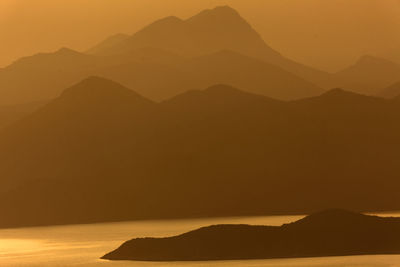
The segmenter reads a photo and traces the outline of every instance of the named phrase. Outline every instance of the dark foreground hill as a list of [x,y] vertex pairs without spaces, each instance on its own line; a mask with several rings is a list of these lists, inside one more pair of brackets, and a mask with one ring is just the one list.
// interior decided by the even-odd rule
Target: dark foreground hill
[[160,218],[256,215],[278,213],[304,213],[334,207],[356,210],[400,210],[399,180],[400,162],[398,155],[400,149],[400,107],[398,101],[364,96],[337,89],[316,97],[290,102],[279,101],[267,97],[249,93],[224,85],[216,85],[204,90],[189,91],[162,103],[154,103],[125,87],[102,78],[91,77],[65,90],[59,97],[17,123],[5,128],[0,134],[0,227],[113,221]]
[[312,257],[381,254],[400,254],[400,218],[386,218],[366,215],[339,210],[329,210],[311,215],[293,223],[279,226],[221,225],[205,227],[177,236],[162,238],[138,238],[126,242],[117,249],[103,256],[102,259],[115,260],[164,261],[190,261],[258,259],[279,258]]

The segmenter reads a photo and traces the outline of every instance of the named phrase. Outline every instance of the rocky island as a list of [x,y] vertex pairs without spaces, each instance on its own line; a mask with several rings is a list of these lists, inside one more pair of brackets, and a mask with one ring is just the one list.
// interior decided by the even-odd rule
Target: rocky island
[[103,256],[102,259],[113,260],[160,261],[193,261],[226,260],[261,259],[280,258],[311,257],[379,254],[400,254],[400,218],[371,216],[342,210],[328,210],[313,214],[295,222],[278,226],[225,225],[216,225],[205,227],[176,236],[161,238],[137,238],[126,242],[117,249]]

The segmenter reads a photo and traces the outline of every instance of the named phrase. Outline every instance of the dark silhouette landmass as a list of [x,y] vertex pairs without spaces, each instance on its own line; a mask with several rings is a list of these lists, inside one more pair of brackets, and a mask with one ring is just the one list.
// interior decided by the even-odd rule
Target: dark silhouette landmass
[[3,129],[0,133],[0,208],[1,212],[0,227],[7,227],[169,218],[256,215],[283,213],[309,213],[331,207],[338,207],[356,210],[398,210],[400,201],[399,188],[400,160],[397,155],[400,150],[399,101],[361,95],[338,89],[331,90],[319,96],[295,101],[282,101],[242,91],[226,85],[216,85],[203,90],[191,90],[160,103],[155,103],[119,84],[99,77],[91,77],[65,90],[59,97],[23,119]]
[[226,260],[264,259],[277,258],[316,257],[377,254],[400,254],[400,219],[371,216],[340,210],[328,210],[305,217],[296,222],[279,226],[219,225],[205,227],[177,236],[162,238],[137,238],[126,242],[117,249],[103,256],[102,259],[113,260],[161,261],[193,261]]

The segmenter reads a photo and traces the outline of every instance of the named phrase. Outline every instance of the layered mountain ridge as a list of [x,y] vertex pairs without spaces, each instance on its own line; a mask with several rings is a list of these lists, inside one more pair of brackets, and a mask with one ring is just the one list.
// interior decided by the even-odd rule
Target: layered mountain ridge
[[387,87],[398,81],[400,76],[400,65],[391,61],[368,55],[365,55],[358,60],[355,64],[335,74],[336,79],[340,81],[348,89],[363,94],[367,94],[371,95],[378,94]]
[[[318,95],[331,88],[340,87],[363,94],[376,94],[396,81],[399,74],[399,68],[396,64],[366,55],[353,66],[334,74],[323,72],[290,60],[266,44],[262,38],[238,12],[226,5],[203,11],[192,17],[184,20],[173,16],[158,20],[132,35],[117,34],[108,38],[84,53],[77,52],[67,48],[63,48],[53,53],[42,53],[21,59],[0,70],[0,106],[22,104],[56,98],[62,90],[89,76],[102,76],[124,84],[136,90],[141,94],[155,101],[162,101],[187,90],[198,89],[221,83],[229,84],[247,91],[285,100],[291,100]],[[243,66],[247,66],[249,70],[243,70]]]
[[[6,227],[163,218],[221,216],[260,215],[276,213],[302,213],[333,207],[342,207],[357,210],[399,210],[400,163],[398,159],[400,129],[397,125],[400,118],[399,96],[396,88],[400,69],[398,65],[372,56],[365,56],[352,66],[334,74],[319,71],[288,59],[267,45],[256,31],[232,8],[223,6],[203,11],[187,20],[172,16],[159,20],[132,35],[114,35],[84,53],[65,48],[20,59],[13,64],[0,70],[0,189],[0,227]],[[373,97],[380,92],[385,98]]]
[[[95,75],[106,77],[135,88],[142,94],[154,100],[165,100],[186,90],[203,88],[218,83],[224,83],[243,88],[250,91],[287,100],[305,97],[322,92],[318,83],[285,66],[294,65],[308,73],[308,69],[286,59],[266,44],[255,30],[234,10],[228,7],[218,7],[214,9],[204,11],[186,20],[170,17],[157,21],[131,36],[121,34],[112,36],[91,49],[86,54],[64,48],[52,53],[43,53],[19,60],[0,71],[0,105],[17,104],[54,98],[65,88],[88,76]],[[203,58],[203,64],[212,65],[214,61],[219,60],[219,72],[210,73],[205,69],[195,65],[196,58]],[[231,79],[241,77],[241,65],[247,65],[253,60],[250,70],[238,82]],[[221,60],[219,51],[232,51],[229,57],[225,52],[225,62]]]
[[204,90],[193,90],[157,104],[118,84],[98,77],[91,77],[66,90],[59,97],[17,123],[5,128],[0,135],[0,166],[2,171],[0,207],[4,215],[0,221],[2,227],[112,221],[139,219],[216,216],[257,215],[281,212],[306,212],[329,207],[345,207],[360,210],[385,210],[398,209],[397,175],[400,171],[396,155],[399,148],[397,123],[400,106],[397,101],[359,95],[336,89],[317,97],[287,102],[249,93],[224,85],[217,85]]

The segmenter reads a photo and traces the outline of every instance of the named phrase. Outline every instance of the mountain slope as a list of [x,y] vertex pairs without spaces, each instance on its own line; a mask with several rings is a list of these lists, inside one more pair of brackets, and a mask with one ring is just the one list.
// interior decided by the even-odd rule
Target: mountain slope
[[95,75],[105,77],[127,85],[132,88],[136,88],[140,94],[155,100],[164,100],[188,90],[203,88],[219,83],[231,84],[248,91],[282,99],[294,99],[319,94],[322,90],[316,86],[284,70],[264,62],[231,51],[223,51],[197,58],[189,59],[161,49],[147,47],[130,51],[129,54],[99,57],[86,55],[70,50],[64,49],[48,54],[41,54],[19,61],[0,71],[0,85],[4,85],[0,91],[0,102],[5,104],[34,101],[55,98],[63,89],[88,76]]
[[190,57],[194,57],[217,52],[221,50],[231,50],[245,55],[263,60],[271,64],[277,65],[286,70],[295,74],[300,77],[316,84],[321,87],[326,88],[332,87],[335,83],[329,74],[303,65],[286,58],[267,45],[260,36],[240,15],[237,11],[227,6],[221,6],[210,10],[205,10],[198,14],[186,20],[183,20],[176,17],[168,17],[155,22],[136,33],[126,40],[113,46],[108,47],[97,53],[99,55],[110,55],[128,53],[133,50],[144,47],[158,47],[179,54]]
[[63,48],[53,53],[43,53],[20,59],[9,66],[0,70],[0,104],[6,105],[10,105],[41,101],[54,98],[65,88],[86,77],[91,73],[93,69],[97,68],[101,63],[93,57],[65,48]]
[[108,48],[123,42],[124,41],[129,38],[129,35],[121,34],[118,34],[111,36],[105,40],[93,47],[89,49],[86,53],[91,54],[95,54]]
[[378,95],[385,98],[394,98],[399,96],[400,94],[400,82],[397,82],[379,92]]
[[37,102],[29,103],[19,105],[5,106],[0,107],[0,130],[5,127],[20,120],[21,119],[29,115],[47,103],[47,101],[41,101]]
[[[116,140],[130,134],[129,130],[134,130],[140,117],[152,107],[153,103],[119,84],[97,77],[90,77],[64,91],[60,96],[30,115],[3,130],[0,136],[0,140],[2,168],[5,179],[2,186],[2,191],[22,180],[28,180],[40,178],[50,178],[55,179],[59,176],[67,177],[74,172],[97,171],[88,163],[97,159],[112,157],[112,143],[117,144]],[[87,162],[87,166],[69,168],[68,165],[76,165],[78,161]],[[33,162],[31,158],[37,158],[39,162]],[[105,142],[111,142],[109,147]],[[19,166],[25,166],[23,170]]]
[[267,49],[272,57],[279,57],[278,53],[267,47],[259,35],[238,13],[238,12],[227,6],[221,6],[211,10],[205,10],[198,14],[186,20],[183,20],[172,16],[161,19],[149,25],[126,40],[114,46],[107,47],[98,53],[103,54],[113,54],[126,53],[132,50],[144,47],[156,47],[188,56],[197,56],[212,53],[226,49],[248,54],[257,51],[265,53]]
[[[186,20],[170,17],[157,21],[131,36],[117,35],[110,37],[84,54],[65,48],[52,53],[43,53],[22,59],[7,67],[0,70],[0,105],[11,105],[53,99],[65,88],[91,75],[106,77],[136,89],[141,94],[156,101],[165,100],[186,90],[203,88],[218,83],[230,84],[252,92],[286,100],[321,94],[321,88],[331,88],[335,83],[330,75],[301,65],[285,58],[266,44],[259,35],[234,9],[224,6],[202,12]],[[208,66],[215,63],[217,66]],[[250,67],[244,70],[244,66]]]
[[[320,94],[322,89],[338,87],[364,94],[375,94],[398,80],[400,67],[394,63],[369,56],[362,57],[355,65],[335,74],[330,74],[310,68],[286,58],[267,45],[253,28],[232,8],[224,6],[204,11],[188,19],[184,20],[174,17],[168,17],[155,22],[131,36],[115,35],[96,46],[86,54],[80,53],[64,48],[54,53],[40,54],[20,60],[9,66],[0,70],[0,105],[18,104],[55,98],[63,89],[88,76],[95,75],[115,80],[136,89],[140,94],[157,101],[164,100],[190,89],[197,89],[220,83],[230,84],[252,92],[286,100],[306,97]],[[227,57],[227,51],[231,51],[231,55]],[[243,66],[250,67],[246,71]],[[246,75],[241,76],[243,70]]]
[[348,89],[354,91],[364,94],[374,95],[394,83],[397,82],[400,76],[400,65],[390,61],[370,56],[363,56],[353,65],[335,74],[335,78]]
[[214,84],[222,83],[229,84],[235,87],[242,88],[249,92],[265,95],[276,99],[289,100],[303,98],[320,94],[324,91],[313,84],[302,79],[276,66],[228,50],[224,50],[219,52],[192,59],[185,64],[183,68],[199,75],[200,79],[198,83],[200,87],[208,87]]
[[0,168],[2,172],[1,182],[0,207],[4,215],[0,221],[0,227],[162,218],[214,216],[257,215],[281,212],[306,212],[332,207],[343,207],[358,210],[393,210],[399,208],[400,199],[398,194],[400,166],[397,154],[400,148],[398,122],[400,114],[398,102],[360,95],[336,89],[317,97],[289,102],[280,101],[238,90],[226,85],[214,86],[205,90],[190,91],[158,104],[153,103],[115,83],[97,78],[92,78],[65,91],[61,96],[30,116],[11,127],[7,127],[0,135]]

